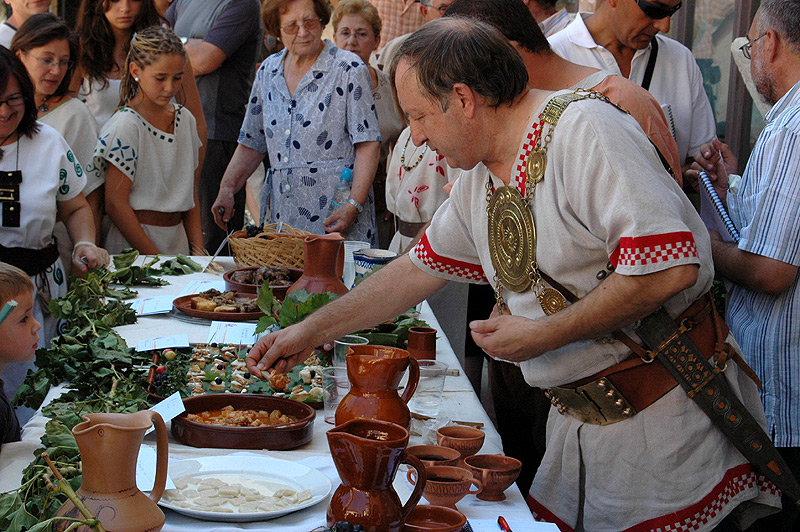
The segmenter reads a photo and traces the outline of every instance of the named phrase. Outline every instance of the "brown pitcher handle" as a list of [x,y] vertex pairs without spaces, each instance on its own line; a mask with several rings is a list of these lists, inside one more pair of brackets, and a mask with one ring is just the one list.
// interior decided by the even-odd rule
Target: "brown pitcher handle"
[[151,419],[155,427],[157,443],[157,451],[156,476],[153,488],[149,495],[150,499],[157,503],[160,499],[164,491],[166,483],[168,466],[168,437],[165,424],[161,416],[156,412],[151,412]]
[[[407,454],[406,455],[402,462],[406,463],[415,469],[417,473],[417,479],[416,484],[412,493],[402,509],[403,519],[405,520],[412,509],[416,506],[423,494],[427,479],[425,468],[422,462],[415,456]],[[407,474],[410,480],[410,470]]]
[[418,385],[420,374],[419,365],[416,359],[414,359],[409,356],[409,378],[401,398],[407,404],[413,395]]

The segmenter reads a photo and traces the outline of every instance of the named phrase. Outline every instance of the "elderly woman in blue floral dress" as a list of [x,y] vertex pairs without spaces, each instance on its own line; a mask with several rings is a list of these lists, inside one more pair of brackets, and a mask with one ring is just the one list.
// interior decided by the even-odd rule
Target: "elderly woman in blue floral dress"
[[[264,61],[256,75],[247,112],[238,141],[239,145],[225,173],[212,211],[218,224],[224,227],[232,213],[234,192],[238,191],[268,152],[271,165],[262,194],[262,216],[269,204],[272,222],[283,222],[297,228],[319,234],[337,231],[345,234],[348,239],[376,242],[375,215],[371,188],[380,154],[380,133],[372,94],[369,70],[358,56],[321,39],[322,29],[331,17],[327,0],[265,0],[261,14],[268,34],[279,35],[286,49]],[[344,167],[352,167],[353,180],[349,199],[329,216],[330,202]]]

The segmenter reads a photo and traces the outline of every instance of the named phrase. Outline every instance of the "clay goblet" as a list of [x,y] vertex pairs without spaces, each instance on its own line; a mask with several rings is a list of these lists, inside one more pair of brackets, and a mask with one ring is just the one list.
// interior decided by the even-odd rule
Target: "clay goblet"
[[452,425],[439,428],[437,431],[437,441],[438,445],[454,449],[460,452],[462,459],[475,454],[479,451],[483,444],[486,435],[479,429],[473,427]]
[[[455,509],[455,504],[468,494],[479,495],[483,488],[481,482],[475,479],[470,471],[464,468],[449,466],[433,466],[425,468],[427,479],[422,496],[430,503],[434,505]],[[407,478],[412,485],[416,485],[416,472],[411,468],[407,473]],[[470,487],[474,485],[478,490],[470,492]]]
[[514,483],[520,473],[521,462],[514,458],[498,454],[490,455],[472,455],[464,459],[465,467],[472,472],[474,477],[480,480],[484,488],[477,498],[489,501],[501,501],[505,499],[504,491]]
[[416,456],[423,464],[427,468],[434,466],[456,466],[461,458],[460,453],[455,449],[433,445],[418,445],[406,448],[407,453]]
[[439,506],[427,505],[416,505],[406,517],[403,532],[460,532],[466,524],[466,517],[457,510]]

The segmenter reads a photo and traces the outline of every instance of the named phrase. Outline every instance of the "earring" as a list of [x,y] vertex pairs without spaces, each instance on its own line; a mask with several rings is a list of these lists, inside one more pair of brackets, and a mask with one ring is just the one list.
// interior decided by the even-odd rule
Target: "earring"
[[137,82],[139,82],[139,78],[138,77],[134,77],[134,80]]

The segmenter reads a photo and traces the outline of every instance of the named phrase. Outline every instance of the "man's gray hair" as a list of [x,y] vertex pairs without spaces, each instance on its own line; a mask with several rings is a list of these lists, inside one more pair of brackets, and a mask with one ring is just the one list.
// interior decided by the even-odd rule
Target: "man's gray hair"
[[487,24],[462,18],[451,18],[445,17],[427,23],[407,38],[394,56],[391,67],[391,79],[394,80],[399,60],[406,60],[415,72],[423,91],[423,95],[439,102],[442,111],[446,111],[452,88],[457,83],[463,83],[485,98],[490,106],[495,108],[512,102],[527,89],[528,75],[523,59],[503,35]]
[[[800,0],[762,0],[760,6],[759,12],[758,27],[759,34],[764,34],[767,30],[772,29],[779,33],[795,54],[800,54]],[[757,35],[754,38],[761,36]]]

